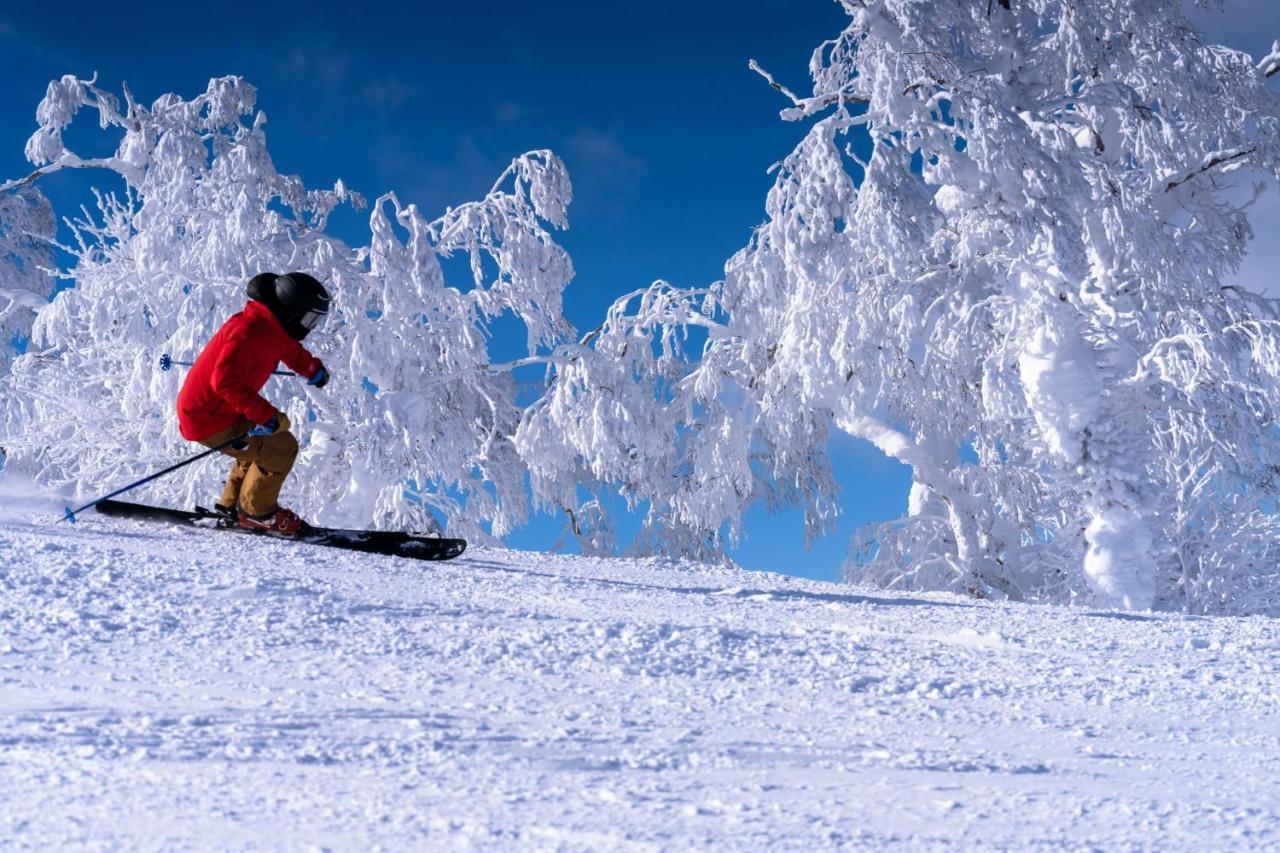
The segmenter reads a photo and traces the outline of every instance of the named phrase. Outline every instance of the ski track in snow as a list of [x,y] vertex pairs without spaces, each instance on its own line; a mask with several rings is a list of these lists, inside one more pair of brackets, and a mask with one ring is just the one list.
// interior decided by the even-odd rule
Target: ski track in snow
[[942,595],[892,594],[778,576],[687,565],[477,549],[450,563],[428,564],[90,515],[74,528],[48,514],[9,509],[0,514],[0,845],[7,848],[482,849],[608,849],[1089,846],[1147,849],[1266,847],[1280,844],[1279,621],[1192,618],[979,602]]

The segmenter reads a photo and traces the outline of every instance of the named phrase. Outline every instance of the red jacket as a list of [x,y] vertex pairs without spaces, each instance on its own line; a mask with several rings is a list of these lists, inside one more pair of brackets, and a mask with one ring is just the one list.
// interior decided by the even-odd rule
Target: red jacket
[[258,393],[281,361],[302,377],[312,377],[322,364],[287,332],[267,306],[257,301],[249,301],[243,311],[231,317],[215,334],[195,361],[178,396],[177,410],[181,435],[188,440],[197,441],[229,428],[242,416],[259,425],[270,419],[278,409]]

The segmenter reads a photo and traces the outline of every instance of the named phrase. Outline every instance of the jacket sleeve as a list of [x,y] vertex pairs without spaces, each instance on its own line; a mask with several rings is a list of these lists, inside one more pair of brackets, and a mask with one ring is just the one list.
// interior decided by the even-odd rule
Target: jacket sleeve
[[310,379],[321,366],[321,362],[311,354],[298,342],[290,339],[291,345],[286,351],[282,359],[286,366],[303,378]]
[[211,384],[214,391],[234,409],[256,424],[266,423],[276,412],[277,408],[260,395],[258,388],[253,387],[247,380],[249,372],[244,366],[252,362],[254,342],[243,334],[237,334],[230,339],[213,369]]

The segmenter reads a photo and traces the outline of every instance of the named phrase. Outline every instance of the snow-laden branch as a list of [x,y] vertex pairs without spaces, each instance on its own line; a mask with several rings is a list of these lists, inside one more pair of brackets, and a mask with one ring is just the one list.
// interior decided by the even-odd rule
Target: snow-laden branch
[[1280,39],[1273,42],[1270,53],[1259,62],[1257,66],[1259,72],[1264,78],[1268,78],[1280,72]]
[[105,158],[83,159],[69,152],[64,152],[53,162],[35,170],[23,178],[8,181],[0,185],[0,192],[13,191],[34,185],[38,181],[48,175],[67,169],[101,168],[112,169],[118,169],[122,164],[117,158]]
[[801,98],[784,85],[779,82],[754,59],[750,59],[748,67],[764,78],[770,86],[784,95],[794,104],[794,108],[783,110],[780,114],[784,120],[793,121],[802,120],[822,112],[835,105],[854,104],[867,105],[868,100],[847,90],[831,93],[818,94],[807,98]]
[[1192,168],[1172,176],[1168,176],[1161,181],[1164,185],[1164,191],[1169,192],[1186,183],[1198,176],[1221,167],[1239,167],[1245,159],[1257,151],[1257,146],[1248,146],[1239,149],[1227,151],[1217,151],[1207,154],[1199,164]]

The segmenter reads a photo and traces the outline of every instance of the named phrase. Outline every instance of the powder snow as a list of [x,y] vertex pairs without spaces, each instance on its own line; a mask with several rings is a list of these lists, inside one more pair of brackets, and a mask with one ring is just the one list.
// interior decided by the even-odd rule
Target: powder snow
[[586,558],[479,548],[452,562],[433,564],[90,515],[76,527],[56,522],[56,509],[11,501],[0,513],[0,839],[6,848],[549,849],[811,849],[818,845],[887,848],[1074,846],[1199,849],[1280,845],[1280,727],[1276,727],[1280,622],[1265,618],[1204,618],[978,601],[941,594],[894,593],[690,564]]

